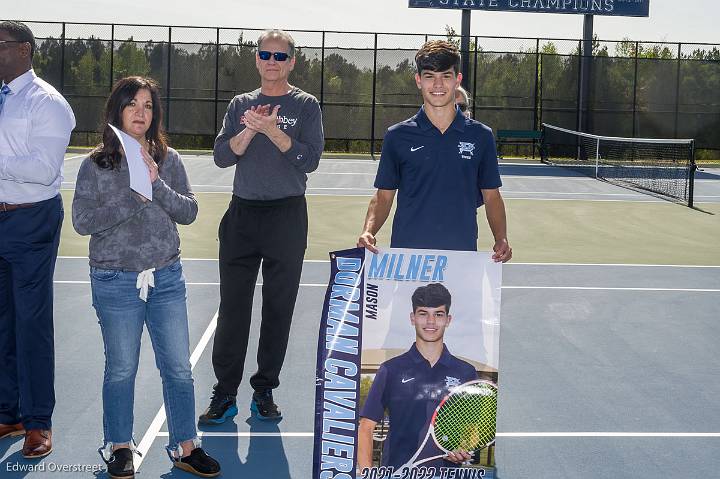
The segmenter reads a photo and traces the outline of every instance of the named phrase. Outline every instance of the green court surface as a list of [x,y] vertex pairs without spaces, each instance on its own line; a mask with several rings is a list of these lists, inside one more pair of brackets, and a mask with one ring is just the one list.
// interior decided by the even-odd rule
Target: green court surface
[[[720,203],[704,203],[696,210],[667,202],[544,201],[518,199],[506,199],[509,238],[514,250],[513,262],[641,264],[720,265]],[[361,230],[369,199],[362,196],[308,196],[309,224],[309,242],[306,259],[325,260],[329,251],[353,247]],[[191,226],[180,226],[182,255],[187,258],[217,258],[218,251],[217,234],[218,225],[230,199],[230,193],[197,193],[199,212],[197,220]],[[63,191],[66,218],[63,226],[60,256],[87,256],[88,237],[81,237],[74,232],[71,222],[72,191]],[[484,209],[479,209],[479,250],[489,250],[492,245],[491,235],[484,217]],[[391,226],[390,219],[378,237],[380,245],[388,245]]]

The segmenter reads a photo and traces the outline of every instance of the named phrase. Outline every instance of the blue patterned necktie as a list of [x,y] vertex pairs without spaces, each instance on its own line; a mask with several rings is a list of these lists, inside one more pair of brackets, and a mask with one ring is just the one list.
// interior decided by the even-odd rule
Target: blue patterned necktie
[[3,107],[6,97],[10,92],[10,88],[6,85],[3,85],[0,89],[0,113],[2,113]]

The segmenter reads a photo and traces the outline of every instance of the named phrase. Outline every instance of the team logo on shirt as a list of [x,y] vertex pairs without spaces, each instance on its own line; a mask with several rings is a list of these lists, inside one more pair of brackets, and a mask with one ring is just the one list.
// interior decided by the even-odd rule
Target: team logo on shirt
[[446,376],[445,381],[445,387],[446,389],[450,389],[459,386],[461,383],[459,379],[454,377]]
[[458,144],[459,153],[463,159],[472,159],[475,147],[474,143],[460,141]]
[[277,120],[277,127],[282,130],[288,130],[288,127],[295,127],[298,121],[298,118],[292,118],[281,115],[278,115]]
[[[288,128],[294,128],[298,122],[298,118],[292,118],[282,115],[278,115],[277,120],[277,128],[281,130],[288,130]],[[240,118],[240,123],[245,125],[245,117],[243,114]]]

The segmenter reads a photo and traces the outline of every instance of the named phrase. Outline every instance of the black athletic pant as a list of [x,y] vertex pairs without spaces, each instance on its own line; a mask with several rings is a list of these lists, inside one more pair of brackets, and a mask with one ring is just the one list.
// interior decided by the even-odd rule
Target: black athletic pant
[[220,306],[212,356],[214,370],[218,383],[215,389],[219,393],[235,395],[243,376],[251,319],[254,289],[261,263],[263,280],[262,293],[262,319],[257,358],[258,370],[249,380],[254,390],[273,389],[279,385],[279,375],[285,356],[293,312],[298,290],[307,240],[307,210],[305,196],[300,196],[268,201],[251,201],[234,196],[220,224],[219,239]]

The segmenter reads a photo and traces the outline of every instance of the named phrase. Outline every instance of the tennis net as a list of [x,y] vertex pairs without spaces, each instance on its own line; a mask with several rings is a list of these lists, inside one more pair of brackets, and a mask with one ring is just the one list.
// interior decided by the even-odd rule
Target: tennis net
[[616,184],[640,189],[693,206],[694,173],[696,169],[694,158],[694,141],[687,139],[657,139],[608,137],[570,130],[543,123],[543,136],[541,152],[542,161],[549,164],[569,167],[584,174]]

